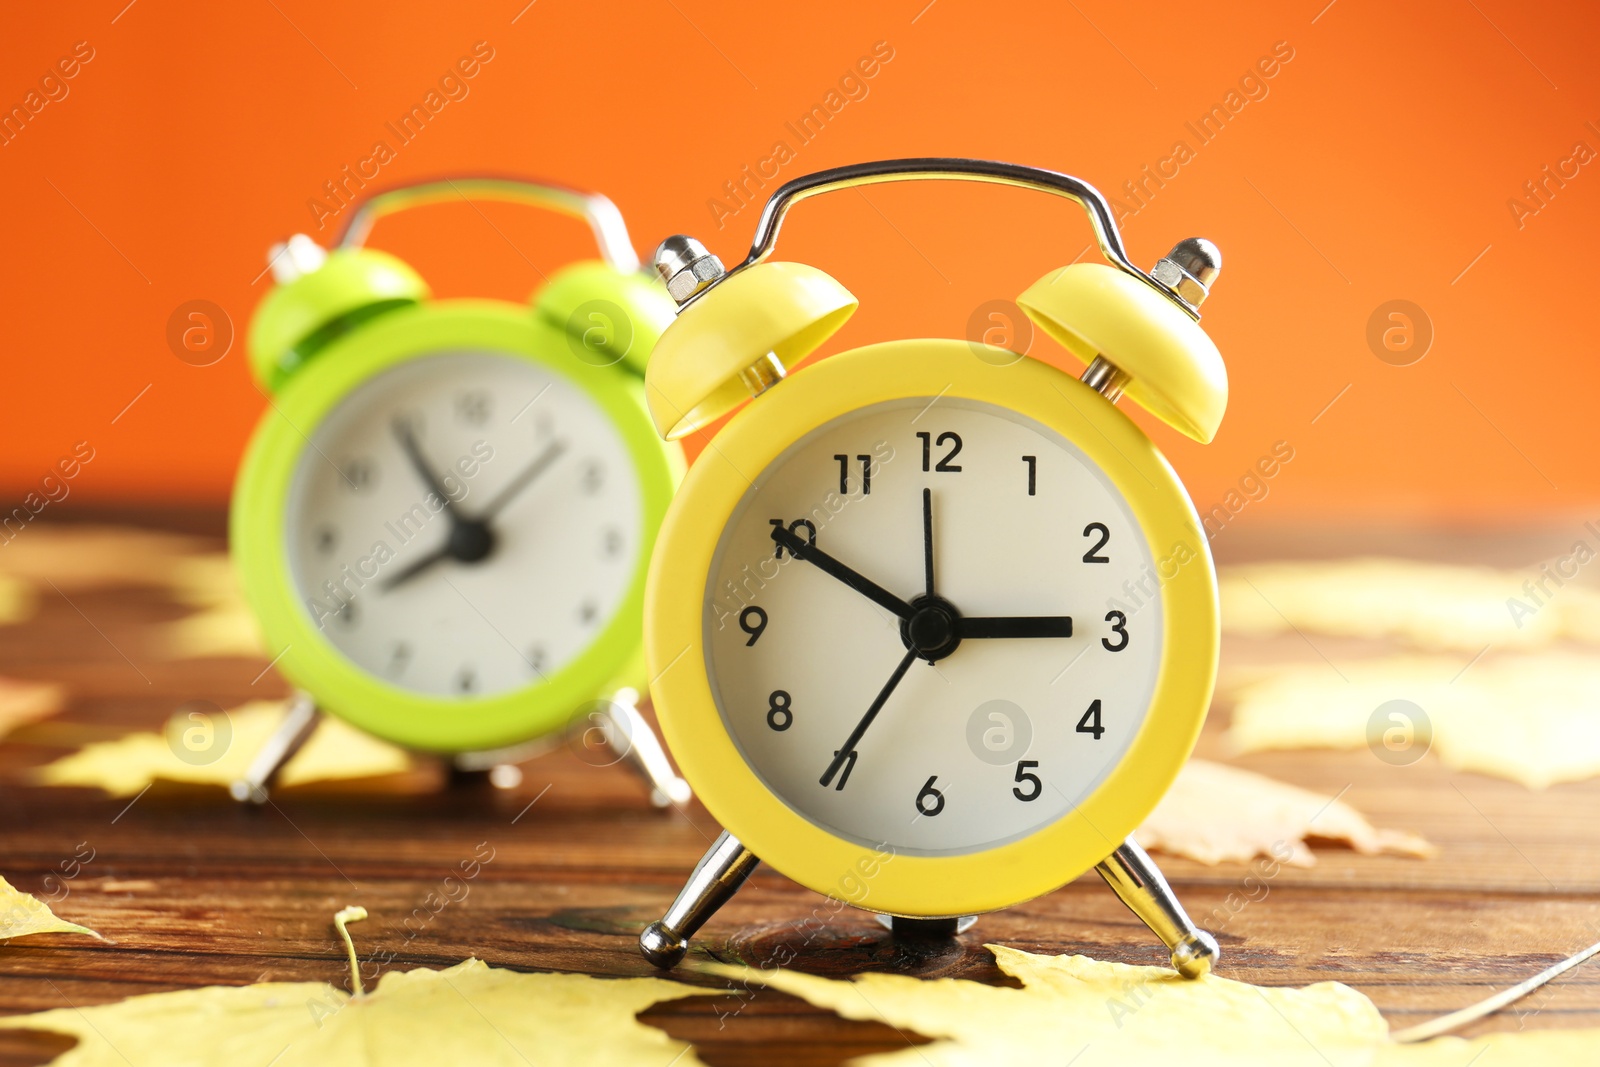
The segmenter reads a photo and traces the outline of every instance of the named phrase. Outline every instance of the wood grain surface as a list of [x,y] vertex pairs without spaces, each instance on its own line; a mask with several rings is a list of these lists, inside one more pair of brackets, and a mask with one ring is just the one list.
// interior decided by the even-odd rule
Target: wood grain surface
[[[149,626],[186,613],[156,589],[122,588],[44,595],[33,620],[0,629],[0,675],[66,683],[70,704],[58,718],[0,746],[0,871],[23,891],[47,893],[46,879],[86,841],[95,853],[55,908],[63,917],[101,930],[110,944],[53,934],[0,945],[0,1014],[28,1012],[194,986],[280,980],[347,982],[347,966],[330,920],[336,908],[358,902],[374,917],[353,929],[362,954],[393,952],[388,968],[443,967],[473,955],[501,967],[614,975],[653,974],[634,946],[637,933],[667,905],[718,828],[699,806],[657,814],[621,767],[591,767],[574,748],[560,748],[526,765],[523,785],[509,792],[449,778],[433,765],[391,780],[283,789],[260,811],[237,807],[218,790],[159,784],[132,802],[87,790],[30,787],[24,773],[88,739],[159,726],[178,705],[200,698],[225,707],[286,692],[261,659],[162,661],[154,655]],[[1156,857],[1192,914],[1219,936],[1223,975],[1273,986],[1339,979],[1369,995],[1395,1027],[1416,1023],[1514,983],[1600,937],[1600,780],[1534,792],[1511,782],[1450,771],[1433,758],[1393,768],[1365,752],[1290,752],[1229,760],[1288,782],[1340,796],[1377,824],[1420,832],[1442,848],[1435,860],[1364,856],[1318,841],[1315,868],[1284,869],[1240,908],[1247,868]],[[760,963],[791,947],[802,970],[839,976],[871,969],[1002,982],[984,943],[1146,964],[1163,963],[1165,952],[1092,873],[1033,903],[983,918],[955,941],[894,940],[870,915],[847,909],[830,918],[822,899],[764,868],[697,938],[692,957]],[[642,1018],[695,1045],[708,1064],[830,1063],[923,1040],[883,1024],[846,1022],[780,993],[732,994],[660,1004]],[[1358,547],[1424,557],[1526,564],[1562,532],[1376,532]],[[1600,970],[1591,964],[1472,1031],[1600,1025]],[[1351,538],[1293,530],[1248,540],[1230,531],[1224,560],[1351,552]],[[1223,666],[1313,655],[1300,638],[1227,643]],[[45,1063],[70,1043],[42,1035],[0,1034],[0,1065]],[[424,902],[461,863],[493,850],[464,897],[432,914]],[[220,515],[171,513],[139,520],[203,532],[222,545]],[[1228,708],[1218,707],[1199,753],[1227,759],[1219,739]],[[1367,651],[1318,638],[1317,648],[1332,656]]]

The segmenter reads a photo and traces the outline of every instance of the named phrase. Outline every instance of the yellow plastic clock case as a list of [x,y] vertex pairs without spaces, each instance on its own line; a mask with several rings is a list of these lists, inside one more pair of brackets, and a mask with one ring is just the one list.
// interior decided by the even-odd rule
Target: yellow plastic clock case
[[[654,705],[673,756],[698,795],[735,840],[721,859],[736,886],[736,866],[754,856],[817,892],[872,911],[911,917],[963,916],[1002,908],[1049,892],[1103,861],[1146,817],[1173,781],[1196,741],[1212,693],[1219,644],[1215,574],[1195,510],[1172,469],[1151,440],[1110,401],[1124,393],[1188,436],[1209,442],[1226,408],[1227,382],[1221,356],[1197,324],[1197,307],[1220,261],[1208,242],[1186,241],[1155,269],[1176,284],[1162,283],[1127,262],[1108,205],[1092,187],[1068,176],[996,162],[932,159],[862,164],[797,179],[773,194],[747,260],[728,273],[691,238],[672,238],[656,259],[682,309],[658,343],[646,380],[656,427],[668,438],[689,433],[758,395],[729,421],[693,465],[663,526],[647,587],[645,621]],[[810,431],[850,412],[893,400],[939,397],[972,399],[1016,412],[1062,434],[1095,462],[1127,501],[1162,575],[1163,657],[1147,717],[1123,760],[1081,806],[1026,838],[965,855],[886,855],[818,827],[769,791],[740,755],[712,695],[703,636],[712,558],[725,525],[754,480],[792,444]],[[977,358],[974,345],[956,340],[894,340],[831,356],[786,377],[787,369],[823,342],[854,312],[855,298],[824,273],[805,264],[766,261],[787,208],[807,196],[850,185],[933,177],[1043,188],[1079,201],[1093,221],[1106,264],[1084,263],[1049,272],[1018,301],[1034,322],[1091,365],[1085,383],[1041,362],[990,348],[994,358]],[[714,848],[666,918],[640,940],[648,957],[669,966],[704,915],[687,896],[713,882]]]
[[[645,682],[640,632],[646,561],[683,466],[681,450],[653,434],[643,400],[642,374],[653,343],[673,316],[672,302],[656,280],[641,273],[614,207],[602,196],[512,181],[461,179],[408,187],[374,197],[355,215],[342,243],[323,260],[308,238],[294,238],[276,257],[311,254],[310,269],[267,295],[253,320],[250,338],[252,372],[270,400],[246,452],[232,498],[230,544],[249,602],[280,672],[327,710],[377,736],[418,750],[459,753],[499,749],[564,728],[585,704],[625,686],[641,690]],[[286,511],[299,461],[317,427],[362,383],[406,361],[460,348],[484,350],[542,365],[579,388],[608,416],[634,464],[642,496],[637,558],[633,580],[612,619],[576,659],[539,683],[481,698],[453,698],[408,691],[362,670],[320,631],[294,584],[287,554]],[[406,207],[468,197],[538,204],[590,220],[605,258],[567,266],[541,287],[530,306],[489,299],[432,300],[423,280],[392,255],[359,246],[375,218]],[[602,300],[628,317],[630,328],[590,332],[576,343],[569,331],[587,329],[589,318],[575,313]]]

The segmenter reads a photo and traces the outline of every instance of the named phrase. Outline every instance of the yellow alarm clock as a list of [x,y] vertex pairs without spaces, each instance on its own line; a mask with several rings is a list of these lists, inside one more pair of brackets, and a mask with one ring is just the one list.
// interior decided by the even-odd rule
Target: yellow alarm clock
[[[657,279],[641,272],[621,216],[606,197],[538,183],[461,178],[388,189],[360,205],[331,253],[301,234],[275,249],[270,260],[278,283],[256,311],[250,334],[251,369],[269,401],[240,468],[230,517],[231,546],[245,592],[277,669],[300,690],[283,724],[232,791],[236,798],[262,800],[270,780],[312,731],[320,708],[405,748],[448,756],[457,770],[489,771],[494,784],[509,786],[521,777],[514,764],[561,739],[576,721],[587,739],[613,741],[607,763],[625,756],[647,779],[658,807],[689,795],[634,704],[644,679],[640,629],[644,579],[654,535],[683,468],[681,453],[654,434],[644,405],[642,375],[654,341],[673,316],[673,304]],[[376,219],[419,206],[475,199],[513,202],[571,215],[590,224],[603,259],[570,264],[545,281],[529,304],[481,299],[437,300],[407,263],[362,244]]]
[[[786,183],[765,206],[748,259],[729,271],[695,239],[664,241],[654,263],[681,309],[658,343],[645,381],[651,414],[665,439],[679,439],[748,402],[711,440],[683,482],[656,543],[646,595],[645,632],[655,709],[680,770],[724,829],[666,914],[640,937],[645,957],[665,968],[681,960],[689,939],[762,860],[802,885],[921,933],[962,931],[975,915],[1037,898],[1094,867],[1170,949],[1174,967],[1189,977],[1211,970],[1217,942],[1195,927],[1131,834],[1170,786],[1194,745],[1212,694],[1219,643],[1214,567],[1192,503],[1157,447],[1115,404],[1125,396],[1189,437],[1209,443],[1225,411],[1228,379],[1220,353],[1196,322],[1221,258],[1209,241],[1184,240],[1147,275],[1127,259],[1107,201],[1081,179],[1035,168],[963,159],[910,159],[835,168]],[[858,301],[828,274],[802,263],[768,261],[787,210],[805,197],[866,184],[927,179],[990,182],[1062,195],[1086,209],[1105,261],[1053,269],[1018,299],[1029,318],[1089,366],[1080,379],[1014,352],[959,340],[894,340],[841,353],[790,373],[852,315]]]

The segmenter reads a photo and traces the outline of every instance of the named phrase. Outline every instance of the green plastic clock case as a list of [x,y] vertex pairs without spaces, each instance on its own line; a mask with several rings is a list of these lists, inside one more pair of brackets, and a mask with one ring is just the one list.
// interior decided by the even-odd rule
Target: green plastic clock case
[[[385,740],[420,750],[452,755],[501,749],[563,729],[584,705],[625,688],[645,688],[641,625],[644,574],[657,529],[684,468],[680,449],[661,446],[645,407],[642,375],[650,350],[674,314],[674,304],[657,280],[642,273],[614,205],[603,197],[546,185],[499,179],[456,179],[405,187],[376,195],[355,212],[337,248],[327,253],[301,234],[273,250],[273,267],[281,283],[260,303],[249,332],[250,371],[270,402],[249,443],[236,483],[230,517],[230,544],[244,590],[278,670],[322,708]],[[617,611],[581,654],[537,684],[472,700],[472,715],[460,715],[461,699],[405,690],[358,668],[324,636],[294,588],[287,551],[287,504],[298,461],[316,427],[361,383],[407,360],[465,345],[538,362],[576,385],[609,417],[635,467],[642,495],[640,547],[634,577]],[[419,273],[393,255],[360,246],[376,218],[415,206],[468,198],[529,203],[586,219],[594,229],[604,260],[573,263],[553,275],[527,305],[488,299],[435,300]],[[568,332],[580,330],[579,310],[603,302],[626,314],[632,329],[585,333],[576,345]],[[604,358],[578,358],[579,346]]]

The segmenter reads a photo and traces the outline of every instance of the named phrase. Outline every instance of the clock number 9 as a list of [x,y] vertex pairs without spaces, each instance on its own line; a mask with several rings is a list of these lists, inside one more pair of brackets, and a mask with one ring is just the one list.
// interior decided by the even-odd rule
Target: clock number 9
[[1026,793],[1018,786],[1014,786],[1012,790],[1013,794],[1019,801],[1030,802],[1039,798],[1042,793],[1042,781],[1037,775],[1030,773],[1030,769],[1039,767],[1039,761],[1023,760],[1018,762],[1015,773],[1014,781],[1018,783],[1027,783],[1031,785],[1031,791]]
[[745,646],[754,646],[768,624],[768,616],[764,609],[757,606],[752,605],[744,608],[739,615],[739,626],[750,637]]
[[1126,626],[1126,615],[1120,611],[1112,610],[1105,615],[1105,621],[1112,624],[1112,633],[1120,636],[1120,643],[1113,644],[1110,638],[1102,638],[1101,643],[1106,650],[1114,653],[1119,652],[1127,648],[1130,639]]
[[774,731],[781,732],[789,729],[793,722],[793,715],[790,709],[791,697],[787,691],[774,690],[769,697],[769,708],[766,716],[769,727]]
[[931,775],[916,798],[915,805],[920,814],[927,816],[936,816],[941,813],[945,806],[945,798],[941,791],[933,787],[937,777]]

